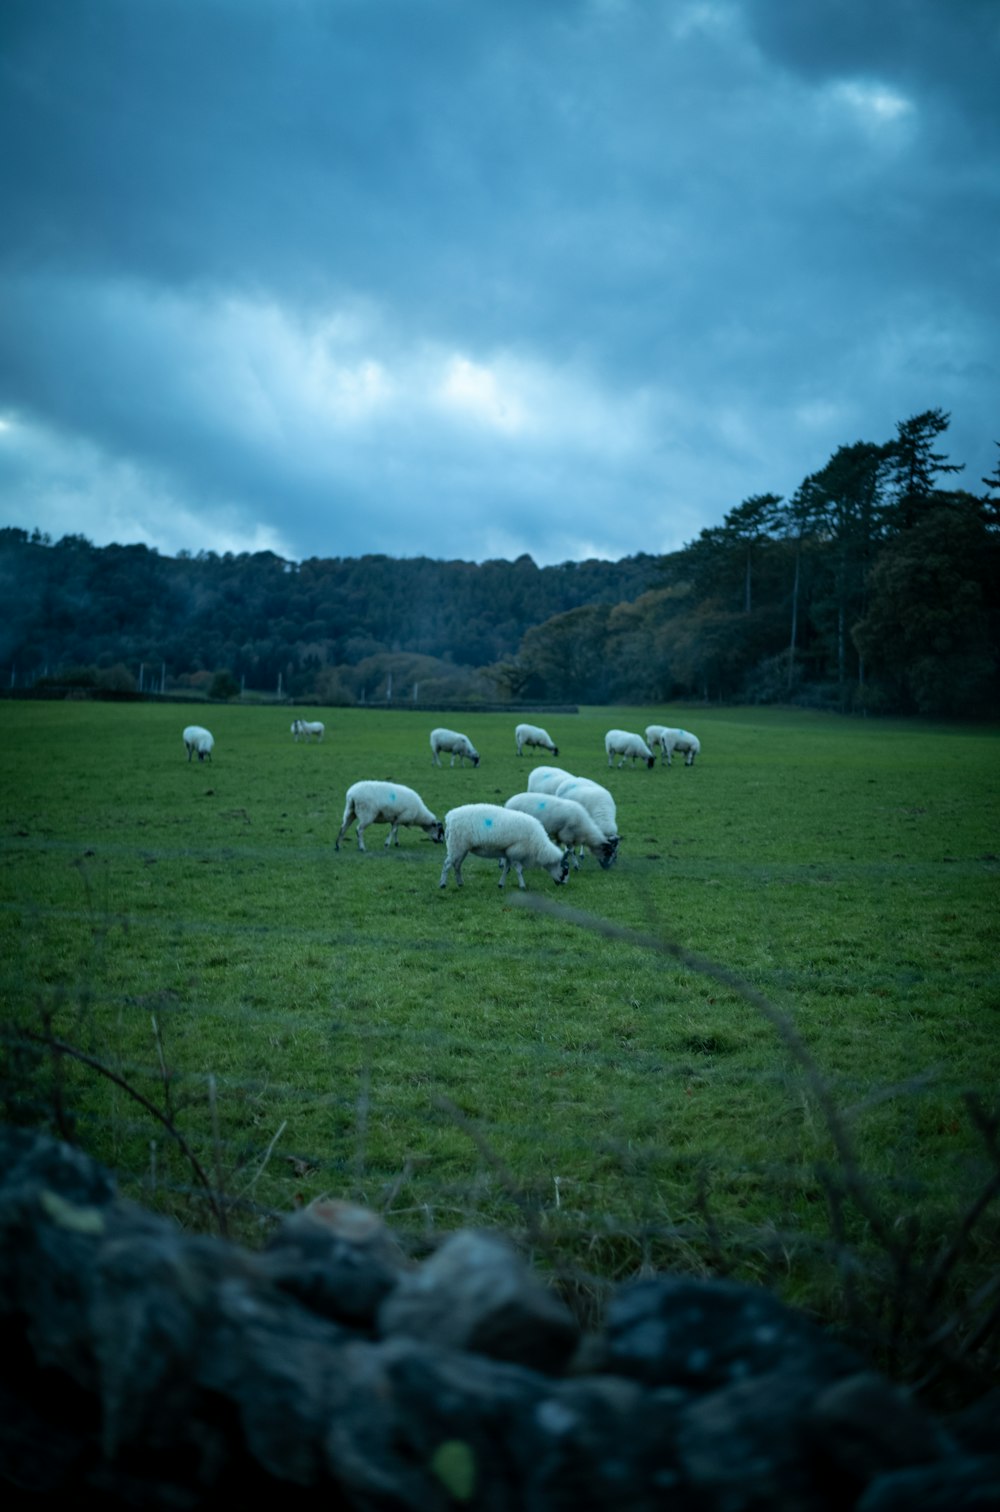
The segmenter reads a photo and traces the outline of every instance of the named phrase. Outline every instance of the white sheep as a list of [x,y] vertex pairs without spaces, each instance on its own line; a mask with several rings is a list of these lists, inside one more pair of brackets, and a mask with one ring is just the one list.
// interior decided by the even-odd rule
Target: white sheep
[[523,723],[516,725],[515,734],[517,756],[522,756],[522,748],[527,746],[543,748],[551,752],[555,756],[559,755],[558,749],[544,729],[530,724]]
[[661,764],[665,760],[668,766],[672,765],[672,755],[675,750],[680,754],[686,755],[686,765],[691,766],[700,750],[700,741],[691,733],[682,729],[666,727],[659,725],[651,725],[646,728],[645,735],[648,744],[654,748],[659,744]]
[[556,797],[570,799],[580,804],[595,822],[606,840],[614,844],[616,853],[620,840],[617,828],[616,808],[613,796],[605,787],[589,779],[569,776],[556,790]]
[[563,884],[568,874],[569,864],[562,851],[549,837],[541,823],[530,815],[486,803],[458,806],[445,815],[445,838],[447,853],[439,885],[445,888],[449,869],[454,869],[456,884],[462,886],[461,865],[469,854],[500,861],[500,887],[504,888],[507,872],[513,867],[521,889],[525,889],[523,865],[538,865],[549,873],[557,884]]
[[398,843],[398,825],[421,827],[436,844],[443,839],[443,825],[427,807],[417,793],[411,788],[386,781],[363,780],[353,784],[347,791],[342,825],[335,842],[335,850],[339,851],[341,840],[356,817],[358,849],[365,852],[363,837],[365,829],[372,823],[387,823],[391,826],[384,848]]
[[505,807],[529,814],[539,820],[551,838],[561,845],[575,867],[579,868],[579,861],[574,853],[574,846],[590,849],[603,869],[608,869],[616,860],[619,841],[617,836],[609,840],[586,809],[578,801],[542,793],[525,792],[513,796],[506,801]]
[[318,741],[322,741],[325,733],[325,724],[320,721],[308,721],[298,718],[292,722],[291,731],[297,744],[301,737],[308,741],[314,738]]
[[432,751],[432,762],[441,767],[440,752],[451,753],[450,767],[455,765],[455,756],[459,756],[460,765],[464,765],[465,758],[470,759],[473,766],[478,766],[480,757],[468,737],[458,732],[443,728],[435,728],[430,734],[430,743]]
[[655,765],[655,759],[644,739],[636,733],[615,729],[607,731],[605,738],[605,748],[610,768],[613,764],[614,755],[620,755],[621,759],[618,763],[619,768],[625,765],[626,760],[631,757],[633,767],[637,758],[642,757],[648,769]]
[[560,784],[571,778],[572,774],[558,767],[546,766],[541,766],[533,769],[528,777],[527,790],[533,793],[550,793],[555,794]]
[[189,763],[196,752],[200,763],[206,759],[211,761],[214,744],[214,738],[210,732],[203,727],[194,725],[184,728],[183,737]]

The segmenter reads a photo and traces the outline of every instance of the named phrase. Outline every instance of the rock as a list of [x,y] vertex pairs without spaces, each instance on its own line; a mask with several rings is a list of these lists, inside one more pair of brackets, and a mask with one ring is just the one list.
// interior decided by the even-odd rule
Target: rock
[[259,1257],[263,1271],[277,1285],[293,1295],[313,1311],[332,1320],[368,1330],[374,1329],[380,1304],[396,1286],[407,1264],[404,1254],[380,1218],[367,1209],[345,1202],[321,1201],[286,1219]]
[[954,1448],[946,1432],[910,1395],[873,1372],[863,1372],[844,1379],[819,1392],[808,1413],[809,1434],[818,1451],[840,1473],[850,1477],[859,1488],[884,1472],[942,1458]]
[[616,1290],[607,1311],[607,1368],[653,1385],[674,1385],[702,1391],[788,1367],[799,1371],[805,1366],[819,1379],[830,1380],[856,1371],[861,1364],[855,1355],[806,1318],[764,1290],[731,1282],[664,1276],[629,1283]]
[[869,1486],[856,1505],[856,1512],[995,1512],[1000,1503],[1000,1457],[966,1457],[955,1461],[900,1471],[878,1478]]
[[444,1349],[475,1351],[499,1360],[513,1361],[550,1374],[562,1371],[576,1347],[581,1333],[565,1305],[531,1273],[509,1243],[489,1234],[468,1230],[453,1234],[419,1269],[404,1276],[379,1309],[378,1327],[382,1336],[400,1335],[434,1341]]

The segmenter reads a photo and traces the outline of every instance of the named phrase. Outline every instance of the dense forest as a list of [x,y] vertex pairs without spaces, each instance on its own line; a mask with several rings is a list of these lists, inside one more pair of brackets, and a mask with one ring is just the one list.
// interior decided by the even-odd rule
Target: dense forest
[[962,467],[938,450],[950,417],[934,409],[900,422],[890,442],[844,444],[786,500],[772,494],[749,496],[680,551],[538,568],[529,556],[484,564],[377,556],[287,561],[271,553],[162,555],[142,545],[97,547],[76,534],[54,542],[39,532],[0,528],[0,580],[6,612],[0,635],[0,664],[10,688],[71,686],[156,692],[190,689],[225,698],[256,691],[325,703],[494,701],[657,702],[672,698],[797,703],[853,711],[979,716],[1000,714],[1000,465],[975,493],[949,486]]

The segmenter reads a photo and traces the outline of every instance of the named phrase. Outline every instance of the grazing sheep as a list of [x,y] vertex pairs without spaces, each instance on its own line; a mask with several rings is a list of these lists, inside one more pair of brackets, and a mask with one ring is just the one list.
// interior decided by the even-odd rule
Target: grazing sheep
[[548,766],[541,766],[533,769],[528,778],[527,791],[534,793],[555,793],[562,782],[571,779],[572,774],[560,768]]
[[614,843],[616,855],[620,839],[617,829],[616,808],[613,797],[607,789],[589,779],[571,776],[558,787],[556,794],[559,798],[568,798],[580,804],[595,822],[607,841]]
[[555,757],[560,753],[548,734],[543,728],[523,723],[516,725],[515,736],[518,757],[522,756],[522,748],[527,746],[543,748],[551,752]]
[[525,864],[537,865],[548,871],[557,884],[564,884],[570,866],[562,851],[548,836],[540,822],[530,815],[486,803],[462,805],[449,811],[445,819],[445,838],[447,853],[439,884],[444,889],[449,869],[454,869],[456,884],[462,886],[461,865],[469,854],[500,861],[500,888],[504,887],[508,870],[513,866],[521,889],[525,888],[522,869]]
[[646,728],[645,734],[647,743],[654,748],[659,744],[661,765],[665,759],[667,766],[672,765],[672,755],[675,750],[680,754],[686,755],[686,765],[691,766],[700,750],[700,742],[696,736],[682,729],[651,725]]
[[365,829],[372,823],[387,823],[391,826],[384,848],[398,843],[398,825],[421,827],[436,844],[443,839],[443,825],[427,807],[417,793],[409,787],[385,781],[363,780],[353,784],[347,791],[342,825],[335,842],[335,850],[339,850],[341,840],[356,817],[358,849],[365,852],[363,837]]
[[307,721],[300,719],[292,721],[291,730],[297,744],[301,737],[308,741],[314,738],[318,741],[322,741],[325,733],[325,724],[320,721]]
[[630,756],[634,767],[637,758],[642,757],[648,769],[655,765],[655,759],[644,739],[636,733],[614,729],[607,732],[605,738],[605,748],[608,758],[608,766],[612,767],[614,755],[620,755],[622,759],[617,763],[620,769]]
[[454,766],[457,755],[461,766],[464,762],[467,756],[475,767],[479,765],[480,757],[468,737],[463,734],[443,728],[437,728],[431,731],[430,742],[432,753],[432,761],[438,766],[442,765],[439,752],[451,753],[450,767]]
[[506,801],[505,808],[529,814],[538,819],[548,834],[561,846],[575,867],[579,869],[579,861],[574,853],[574,847],[589,848],[603,869],[608,869],[616,860],[619,841],[617,836],[609,841],[586,809],[577,801],[548,794],[526,792],[512,796]]
[[212,761],[212,752],[214,745],[214,738],[208,730],[199,726],[193,725],[185,728],[183,732],[183,738],[189,763],[196,752],[200,763],[206,759]]

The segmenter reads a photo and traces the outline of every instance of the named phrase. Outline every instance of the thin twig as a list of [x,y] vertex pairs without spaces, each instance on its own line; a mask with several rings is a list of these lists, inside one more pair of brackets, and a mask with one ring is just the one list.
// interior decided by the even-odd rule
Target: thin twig
[[[224,1188],[222,1177],[222,1150],[219,1125],[215,1077],[213,1073],[209,1073],[207,1080],[213,1143],[213,1153],[217,1193],[221,1199]],[[224,1206],[220,1200],[219,1206],[220,1224],[220,1231],[223,1237],[227,1237],[228,1229]]]
[[270,1142],[256,1173],[237,1196],[239,1201],[254,1189],[268,1163],[272,1153],[277,1143],[287,1126],[287,1120],[283,1120]]
[[196,1177],[205,1189],[208,1201],[222,1232],[226,1231],[225,1217],[212,1185],[201,1164],[181,1133],[167,1116],[131,1084],[97,1059],[52,1036],[42,1036],[25,1029],[24,1037],[32,1042],[45,1046],[60,1054],[68,1055],[114,1083],[136,1101],[165,1128],[187,1159]]

